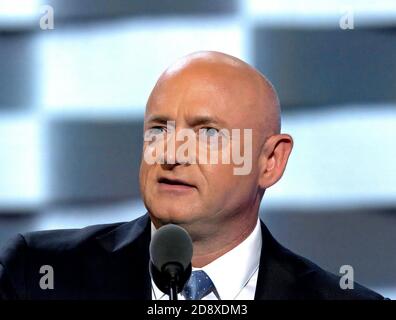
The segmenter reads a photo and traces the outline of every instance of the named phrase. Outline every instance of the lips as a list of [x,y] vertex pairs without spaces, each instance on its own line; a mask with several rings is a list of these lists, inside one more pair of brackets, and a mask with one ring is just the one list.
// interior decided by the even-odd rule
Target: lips
[[171,186],[177,186],[194,188],[197,187],[183,180],[179,179],[174,179],[162,177],[158,179],[158,182],[161,184]]
[[161,178],[157,179],[161,189],[165,191],[175,191],[179,192],[191,190],[196,188],[196,186],[186,181],[181,179],[177,179],[161,177]]

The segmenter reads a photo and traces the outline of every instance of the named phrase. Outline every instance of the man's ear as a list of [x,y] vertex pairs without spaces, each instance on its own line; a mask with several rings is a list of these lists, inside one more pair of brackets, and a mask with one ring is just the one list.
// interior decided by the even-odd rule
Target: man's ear
[[260,169],[259,184],[261,188],[265,189],[271,186],[277,182],[282,176],[286,167],[288,159],[293,147],[293,140],[291,136],[287,134],[276,134],[269,137],[266,141],[261,151],[260,160]]

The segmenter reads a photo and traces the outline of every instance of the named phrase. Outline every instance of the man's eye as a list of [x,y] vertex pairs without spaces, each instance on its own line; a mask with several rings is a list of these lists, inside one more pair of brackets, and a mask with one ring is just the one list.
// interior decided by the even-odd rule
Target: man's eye
[[206,136],[213,137],[218,135],[219,134],[219,130],[215,128],[209,127],[205,127],[207,128],[203,128],[199,130],[204,133]]
[[166,131],[166,127],[156,126],[147,129],[144,134],[144,140],[147,141],[151,141],[154,139],[163,138]]
[[154,127],[153,127],[148,130],[150,135],[156,135],[164,133],[166,128],[158,126]]

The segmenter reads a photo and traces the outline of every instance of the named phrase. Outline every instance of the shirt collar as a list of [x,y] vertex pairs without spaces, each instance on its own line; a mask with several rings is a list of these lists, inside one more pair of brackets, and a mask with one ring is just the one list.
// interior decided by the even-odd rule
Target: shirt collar
[[[198,270],[202,270],[206,272],[213,282],[216,288],[219,298],[223,300],[231,300],[235,298],[245,286],[258,268],[259,264],[262,244],[261,229],[261,223],[258,217],[255,228],[246,239],[234,248],[202,268],[193,268],[193,271]],[[153,286],[156,297],[161,297],[163,294],[154,284]],[[156,230],[155,226],[151,222],[151,236]]]
[[252,233],[242,242],[237,246],[201,269],[205,271],[213,281],[219,296],[222,300],[231,300],[235,298],[245,286],[254,273],[258,269],[262,244],[261,233],[261,226],[259,218]]

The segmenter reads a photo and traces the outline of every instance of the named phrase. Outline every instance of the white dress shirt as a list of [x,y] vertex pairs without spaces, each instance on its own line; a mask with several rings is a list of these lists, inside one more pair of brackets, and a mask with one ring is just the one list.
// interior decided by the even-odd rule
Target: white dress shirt
[[[254,300],[262,243],[261,228],[260,219],[258,219],[256,226],[250,235],[242,242],[237,246],[209,264],[201,268],[193,268],[193,271],[197,270],[201,270],[205,271],[212,281],[217,291],[218,296],[213,292],[204,297],[202,300]],[[160,291],[152,280],[152,300],[168,300],[169,296]],[[151,223],[151,236],[156,231],[155,227]],[[178,300],[186,300],[181,294],[178,294]]]

